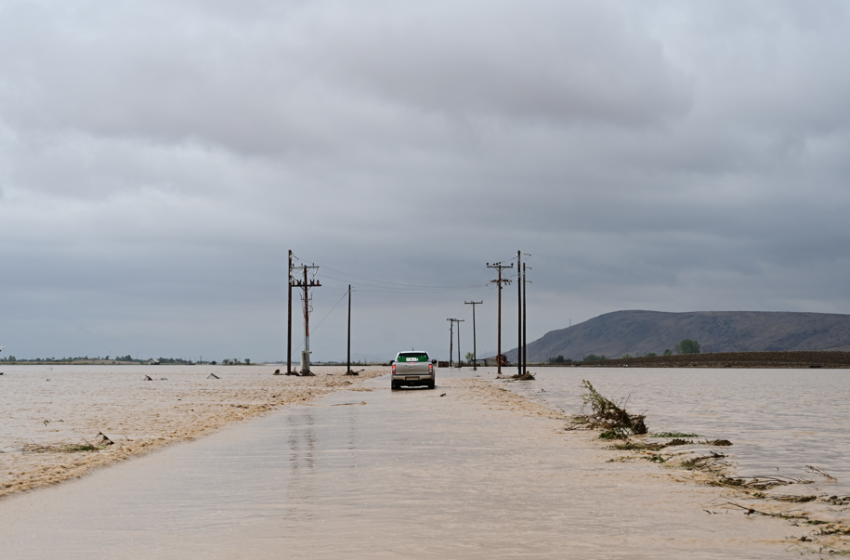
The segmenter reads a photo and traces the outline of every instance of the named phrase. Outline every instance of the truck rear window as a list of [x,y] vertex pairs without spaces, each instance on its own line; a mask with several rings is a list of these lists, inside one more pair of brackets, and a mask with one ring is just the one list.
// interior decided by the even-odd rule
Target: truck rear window
[[397,361],[402,362],[428,362],[428,357],[427,353],[421,352],[405,352],[398,355]]

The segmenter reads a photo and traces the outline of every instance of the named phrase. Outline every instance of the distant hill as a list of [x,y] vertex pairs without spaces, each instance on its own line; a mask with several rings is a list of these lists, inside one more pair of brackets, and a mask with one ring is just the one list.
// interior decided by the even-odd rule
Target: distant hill
[[[608,313],[568,328],[552,331],[528,345],[528,361],[544,361],[559,354],[577,361],[590,354],[604,355],[610,358],[620,357],[626,354],[641,356],[652,351],[660,355],[666,349],[673,350],[676,343],[686,338],[698,340],[702,352],[733,352],[831,350],[850,351],[850,315],[788,312],[697,312],[674,313],[635,310]],[[514,349],[507,353],[508,360],[515,361],[518,352]]]

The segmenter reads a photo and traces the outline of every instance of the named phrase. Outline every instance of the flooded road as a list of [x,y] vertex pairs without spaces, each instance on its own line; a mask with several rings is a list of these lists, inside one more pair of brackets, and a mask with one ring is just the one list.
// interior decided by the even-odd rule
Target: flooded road
[[601,451],[594,434],[562,431],[564,423],[543,408],[477,379],[441,376],[437,390],[390,391],[387,377],[367,381],[368,391],[337,392],[307,405],[295,405],[194,442],[170,447],[150,455],[97,471],[78,481],[0,500],[0,537],[3,558],[50,559],[201,558],[205,559],[326,558],[587,558],[788,558],[786,537],[803,535],[807,531],[773,519],[758,518],[716,509],[721,491],[672,482],[671,474],[651,464],[605,463],[610,452]]

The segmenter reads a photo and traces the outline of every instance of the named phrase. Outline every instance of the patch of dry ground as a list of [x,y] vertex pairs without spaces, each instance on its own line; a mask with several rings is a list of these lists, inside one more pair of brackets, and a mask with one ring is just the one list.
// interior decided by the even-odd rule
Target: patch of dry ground
[[[381,368],[369,368],[355,377],[342,375],[346,368],[316,368],[317,377],[273,376],[274,367],[191,367],[81,368],[77,366],[51,369],[22,367],[3,375],[0,399],[0,497],[80,477],[92,469],[130,458],[173,443],[189,440],[208,434],[228,424],[255,417],[287,404],[312,400],[334,391],[356,389],[362,380],[386,374]],[[107,436],[114,443],[105,445],[99,434]],[[208,377],[213,371],[220,379]]]

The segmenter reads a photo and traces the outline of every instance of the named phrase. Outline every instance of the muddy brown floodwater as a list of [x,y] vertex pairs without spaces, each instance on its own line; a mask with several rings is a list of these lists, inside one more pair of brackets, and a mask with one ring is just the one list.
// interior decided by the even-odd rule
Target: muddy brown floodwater
[[[206,435],[224,426],[265,414],[280,406],[294,402],[305,402],[339,389],[355,387],[364,379],[384,374],[384,368],[369,368],[356,377],[344,376],[345,367],[324,367],[316,377],[273,376],[274,366],[7,366],[0,380],[0,497],[79,477],[92,469],[143,454],[160,447]],[[102,446],[100,433],[106,435],[114,444]],[[80,452],[86,446],[101,446],[97,452]]]
[[578,558],[589,559],[648,558],[788,558],[797,539],[811,529],[716,508],[724,499],[722,490],[675,482],[676,475],[649,464],[605,463],[610,455],[589,432],[563,432],[564,419],[551,409],[475,377],[449,377],[447,372],[439,378],[437,390],[390,391],[387,377],[365,381],[366,391],[340,391],[305,404],[295,404],[249,422],[236,424],[205,438],[152,453],[62,485],[11,496],[0,501],[0,537],[3,558],[72,559],[202,558],[206,559],[353,558],[385,559],[406,558]]

